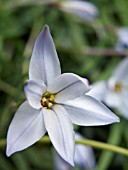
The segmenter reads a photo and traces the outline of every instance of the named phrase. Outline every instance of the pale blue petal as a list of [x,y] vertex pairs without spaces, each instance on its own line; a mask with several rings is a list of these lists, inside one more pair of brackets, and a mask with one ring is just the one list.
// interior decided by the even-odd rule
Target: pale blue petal
[[110,89],[104,98],[103,101],[107,106],[114,108],[116,108],[121,105],[121,92],[115,92],[111,90]]
[[112,79],[116,80],[115,81],[120,83],[121,81],[121,83],[124,82],[125,83],[126,81],[128,86],[128,73],[127,75],[128,69],[128,57],[127,57],[121,61],[118,65],[114,71],[112,75]]
[[57,152],[54,152],[54,162],[55,170],[72,170],[73,168],[70,164],[63,159]]
[[105,81],[99,81],[93,84],[92,85],[90,91],[87,93],[86,94],[93,97],[98,100],[101,101],[102,101],[105,96],[106,95],[108,91],[107,86],[107,82]]
[[86,95],[71,101],[66,101],[68,102],[64,103],[64,107],[67,111],[68,112],[73,123],[78,125],[87,126],[92,126],[103,125],[110,124],[115,122],[119,122],[119,118],[114,114],[104,105],[95,99],[89,96]]
[[58,105],[55,105],[54,108],[54,110],[48,109],[44,109],[44,117],[45,125],[51,140],[56,150],[63,159],[72,165],[75,163],[73,163],[74,155],[74,149],[75,143],[74,145],[75,140],[74,139],[74,135],[72,123],[69,118],[67,113],[63,107]]
[[120,105],[118,105],[117,109],[118,109],[121,115],[128,120],[128,91],[126,90],[125,90],[121,93],[120,98]]
[[40,103],[41,98],[42,96],[46,91],[46,87],[43,83],[42,81],[36,80],[28,80],[26,83],[25,87],[24,88],[26,95],[28,101],[31,106],[36,109],[40,109],[42,107]]
[[31,58],[30,62],[29,71],[29,78],[32,79],[39,79],[43,81],[44,81],[45,85],[46,85],[50,82],[57,76],[61,74],[60,64],[59,61],[56,51],[54,43],[50,33],[49,28],[46,24],[43,29],[38,36],[35,42],[34,47]]
[[95,5],[89,2],[79,1],[75,0],[74,2],[73,0],[71,1],[62,2],[62,9],[63,11],[71,13],[76,15],[82,18],[82,19],[89,20],[94,19],[98,13],[98,10]]
[[[74,159],[75,165],[76,165],[80,168],[83,169],[89,169],[91,170],[95,168],[95,158],[94,153],[91,147],[80,144],[77,144],[75,148],[75,155]],[[75,134],[75,139],[78,140],[84,139],[83,136],[82,136],[78,133]]]
[[46,133],[46,129],[45,129],[43,117],[42,110],[37,110],[32,108],[28,103],[29,102],[24,102],[19,108],[16,113],[10,125],[7,136],[7,148],[6,152],[7,156],[9,156],[14,153],[22,150],[30,146],[40,139]]
[[55,78],[53,82],[48,86],[47,90],[52,93],[56,94],[55,97],[55,102],[60,103],[67,100],[72,100],[83,95],[84,93],[88,92],[90,88],[88,82],[88,80],[72,73],[67,73],[63,74]]

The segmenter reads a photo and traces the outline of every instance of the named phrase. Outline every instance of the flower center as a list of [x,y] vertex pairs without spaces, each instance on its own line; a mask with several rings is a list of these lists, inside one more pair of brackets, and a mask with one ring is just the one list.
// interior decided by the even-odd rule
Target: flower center
[[120,83],[116,83],[114,87],[114,91],[117,92],[121,92],[122,88],[122,84]]
[[50,109],[52,109],[53,103],[54,105],[54,100],[55,96],[54,95],[49,93],[50,92],[47,92],[43,94],[41,99],[40,102],[43,108]]

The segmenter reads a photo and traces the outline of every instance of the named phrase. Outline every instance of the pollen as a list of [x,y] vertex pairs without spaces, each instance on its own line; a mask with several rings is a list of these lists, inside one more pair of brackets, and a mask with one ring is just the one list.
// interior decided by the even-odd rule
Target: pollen
[[42,97],[41,101],[42,99],[42,102],[46,102],[47,101],[46,97]]
[[49,102],[48,101],[48,106],[50,109],[53,105],[53,103]]
[[120,83],[116,83],[114,87],[114,91],[117,92],[121,92],[122,88],[122,84]]
[[47,92],[48,93],[43,94],[41,99],[40,102],[43,108],[48,109],[52,109],[53,103],[54,105],[54,100],[55,96],[54,95]]
[[50,97],[50,101],[54,101],[54,95],[51,95]]

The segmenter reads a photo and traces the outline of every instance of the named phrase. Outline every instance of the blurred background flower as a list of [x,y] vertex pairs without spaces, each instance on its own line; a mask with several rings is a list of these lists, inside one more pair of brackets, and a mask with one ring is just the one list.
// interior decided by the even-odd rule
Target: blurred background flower
[[96,6],[93,3],[85,1],[79,0],[74,0],[76,1],[70,0],[68,1],[64,1],[61,3],[61,7],[62,11],[68,12],[69,13],[74,14],[79,17],[86,20],[90,20],[94,19],[97,15],[98,14],[98,10]]
[[128,119],[128,73],[128,57],[126,57],[126,58],[122,60],[113,72],[111,77],[107,80],[97,82],[92,85],[92,90],[89,91],[88,94],[89,95],[94,97],[99,100],[104,102],[107,105],[112,108],[114,108],[118,109],[121,115]]
[[118,40],[116,45],[116,49],[120,51],[124,51],[123,50],[128,48],[128,27],[122,27],[118,29],[117,28],[117,32]]

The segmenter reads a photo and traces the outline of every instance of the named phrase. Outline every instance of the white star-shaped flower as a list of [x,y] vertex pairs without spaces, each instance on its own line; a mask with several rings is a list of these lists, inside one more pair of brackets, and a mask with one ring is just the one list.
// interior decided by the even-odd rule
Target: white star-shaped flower
[[91,89],[88,93],[88,95],[92,96],[101,101],[102,101],[110,107],[118,109],[123,116],[127,119],[128,119],[128,73],[128,57],[126,57],[116,68],[113,73],[111,77],[107,80],[97,82],[92,85],[92,91]]
[[9,156],[15,152],[22,150],[28,147],[33,144],[45,135],[46,131],[47,132],[56,150],[64,160],[73,165],[74,153],[74,135],[72,123],[79,125],[89,126],[94,125],[103,125],[108,124],[119,121],[118,117],[116,116],[108,109],[101,103],[89,96],[84,94],[89,91],[89,87],[87,79],[82,78],[74,74],[70,73],[61,74],[60,64],[57,55],[53,41],[49,31],[49,27],[45,25],[43,29],[37,38],[34,47],[32,55],[30,62],[29,71],[29,79],[25,86],[25,91],[27,99],[19,108],[16,113],[11,123],[8,131],[7,140],[7,156]]

